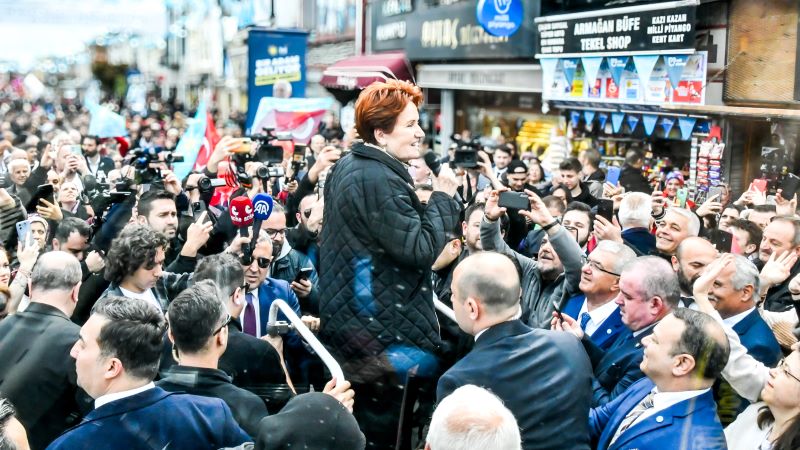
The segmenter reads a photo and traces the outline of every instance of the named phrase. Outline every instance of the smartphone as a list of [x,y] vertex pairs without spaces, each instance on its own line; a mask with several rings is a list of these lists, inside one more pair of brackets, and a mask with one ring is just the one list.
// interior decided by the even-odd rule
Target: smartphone
[[711,199],[712,197],[716,195],[717,196],[714,201],[721,202],[724,192],[724,188],[720,186],[713,186],[709,188],[708,192],[707,199]]
[[553,305],[558,318],[560,323],[564,323],[565,321],[562,313],[560,309],[559,304],[557,300],[553,300]]
[[305,155],[307,146],[303,144],[295,144],[292,156],[292,162],[303,162],[305,159]]
[[765,179],[754,179],[751,185],[752,188],[759,191],[763,193],[766,193],[768,186],[768,181]]
[[81,157],[83,156],[82,149],[80,145],[68,145],[70,153],[74,154]]
[[663,192],[665,189],[666,188],[664,179],[663,174],[660,177],[657,188],[658,192]]
[[606,177],[606,182],[616,186],[619,181],[620,173],[620,168],[616,166],[610,166],[608,170]]
[[36,191],[27,204],[26,207],[27,212],[32,213],[37,212],[36,207],[41,199],[44,199],[50,202],[55,202],[54,197],[54,186],[51,184],[45,184],[37,187]]
[[500,193],[499,198],[498,206],[511,209],[524,210],[530,210],[530,201],[528,197],[524,192],[505,191]]
[[252,143],[251,139],[247,138],[242,138],[239,147],[233,150],[233,153],[248,153],[250,152],[252,147]]
[[611,222],[613,218],[613,200],[605,199],[599,199],[596,208],[596,214],[602,217]]
[[800,177],[797,176],[789,172],[784,178],[781,183],[780,188],[782,190],[781,195],[785,200],[791,200],[796,193],[798,192],[798,188],[800,188]]
[[732,250],[733,237],[731,233],[723,230],[715,229],[709,233],[710,242],[716,247],[717,251],[725,253],[730,253]]
[[18,242],[23,243],[23,246],[27,246],[30,245],[30,237],[31,239],[30,229],[31,225],[29,220],[25,220],[16,223],[16,229],[18,238]]
[[294,282],[299,282],[302,280],[308,280],[313,270],[312,268],[301,268],[298,272],[294,279]]
[[684,188],[682,188],[677,191],[677,195],[676,196],[678,200],[681,207],[685,207],[686,205],[686,201],[688,197],[688,190]]

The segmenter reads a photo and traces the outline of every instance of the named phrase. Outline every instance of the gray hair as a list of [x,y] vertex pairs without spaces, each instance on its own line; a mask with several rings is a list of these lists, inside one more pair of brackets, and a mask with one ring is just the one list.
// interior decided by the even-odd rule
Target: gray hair
[[694,213],[689,210],[676,207],[667,209],[668,214],[670,212],[675,213],[687,219],[688,225],[688,233],[690,237],[696,237],[699,235],[700,227],[700,220],[698,216]]
[[59,290],[68,291],[72,289],[80,283],[82,279],[82,273],[79,261],[72,254],[62,251],[53,251],[43,254],[37,261],[33,269],[31,277],[31,284],[32,288],[38,291],[50,291]]
[[616,273],[621,273],[623,269],[626,265],[637,257],[635,252],[625,244],[621,244],[617,242],[609,240],[601,240],[597,245],[593,251],[601,251],[615,255],[614,261],[610,270]]
[[457,389],[441,401],[433,414],[426,440],[432,450],[459,450],[492,449],[517,450],[521,449],[521,435],[516,421],[512,413],[504,406],[499,398],[485,389],[472,385],[466,385]]
[[651,197],[645,193],[637,192],[632,192],[624,196],[621,202],[618,215],[622,229],[637,228],[645,228],[649,227],[650,223],[652,207],[651,202]]
[[668,262],[660,257],[656,256],[642,256],[634,259],[624,266],[622,273],[633,271],[637,271],[641,276],[641,287],[643,296],[648,300],[654,297],[660,297],[671,309],[675,309],[678,305],[680,298],[680,288],[676,272]]
[[193,278],[193,282],[196,283],[206,280],[210,280],[215,283],[220,292],[219,297],[224,300],[229,298],[237,288],[242,286],[244,282],[244,271],[240,262],[236,257],[229,253],[222,253],[205,257],[197,266]]
[[739,291],[743,290],[748,285],[753,286],[752,300],[758,301],[759,297],[760,282],[759,279],[759,272],[755,265],[746,257],[741,255],[734,255],[735,271],[731,279],[732,286],[734,290]]

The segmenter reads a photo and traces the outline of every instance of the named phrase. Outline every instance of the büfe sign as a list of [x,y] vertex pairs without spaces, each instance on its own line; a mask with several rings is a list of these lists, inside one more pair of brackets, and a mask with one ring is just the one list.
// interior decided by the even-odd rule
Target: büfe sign
[[537,58],[542,57],[629,54],[636,52],[656,52],[694,49],[696,27],[695,20],[696,6],[690,2],[669,2],[669,3],[612,9],[592,12],[540,17],[535,20],[537,31]]

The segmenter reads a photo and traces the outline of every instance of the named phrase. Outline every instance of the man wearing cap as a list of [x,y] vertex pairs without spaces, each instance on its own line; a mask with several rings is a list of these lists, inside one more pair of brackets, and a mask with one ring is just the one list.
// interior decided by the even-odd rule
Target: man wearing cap
[[[527,184],[527,175],[528,169],[525,163],[519,160],[512,160],[506,168],[506,172],[503,177],[504,184],[513,191],[518,192],[522,192],[528,190],[540,196],[540,192],[534,186]],[[528,227],[525,218],[519,214],[519,210],[513,209],[508,209],[507,213],[510,220],[510,226],[509,231],[506,237],[506,242],[513,248],[517,248],[522,239],[526,237],[528,231]]]

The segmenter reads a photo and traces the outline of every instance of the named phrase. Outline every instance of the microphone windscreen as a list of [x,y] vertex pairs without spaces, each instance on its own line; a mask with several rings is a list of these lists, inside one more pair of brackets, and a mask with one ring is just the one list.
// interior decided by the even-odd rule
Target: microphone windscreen
[[245,196],[240,196],[232,199],[230,203],[229,213],[234,226],[238,228],[244,228],[250,226],[253,222],[254,216],[253,209],[253,205],[250,199]]
[[272,213],[274,204],[273,199],[269,194],[263,193],[258,193],[252,200],[254,208],[254,213],[255,219],[263,221],[268,219]]
[[441,163],[437,155],[431,150],[429,150],[424,154],[424,158],[425,163],[429,168],[435,177],[438,177],[439,173],[441,169]]

